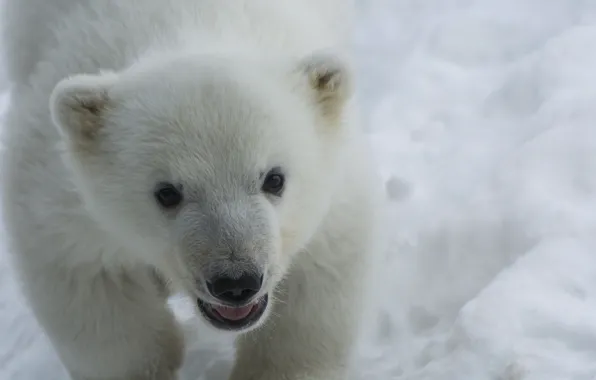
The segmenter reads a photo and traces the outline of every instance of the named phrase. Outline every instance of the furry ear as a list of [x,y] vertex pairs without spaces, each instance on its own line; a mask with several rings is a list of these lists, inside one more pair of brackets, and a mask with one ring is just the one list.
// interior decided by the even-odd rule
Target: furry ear
[[352,74],[348,67],[338,56],[327,53],[316,53],[303,60],[300,66],[302,73],[306,75],[311,89],[314,90],[315,101],[320,106],[324,116],[329,118],[334,119],[340,116],[341,110],[352,94]]
[[56,85],[50,97],[50,109],[52,120],[64,137],[68,138],[73,143],[79,145],[88,145],[94,142],[100,129],[104,126],[104,120],[105,112],[111,104],[109,93],[110,88],[116,80],[116,74],[107,73],[96,75],[77,75],[64,79]]

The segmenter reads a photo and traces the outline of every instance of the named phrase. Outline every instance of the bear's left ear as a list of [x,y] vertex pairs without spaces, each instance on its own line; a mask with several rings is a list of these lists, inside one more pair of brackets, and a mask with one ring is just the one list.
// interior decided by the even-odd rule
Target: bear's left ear
[[301,72],[306,75],[308,82],[313,93],[315,102],[319,105],[324,117],[334,121],[339,117],[344,106],[352,94],[352,75],[351,71],[343,60],[339,57],[330,53],[317,53],[308,57],[302,61],[299,67]]
[[96,141],[99,132],[105,124],[105,113],[112,103],[108,92],[110,88],[116,81],[116,75],[111,73],[103,73],[96,75],[76,75],[62,80],[55,87],[50,97],[50,109],[52,120],[63,136],[72,143],[80,147],[88,147]]

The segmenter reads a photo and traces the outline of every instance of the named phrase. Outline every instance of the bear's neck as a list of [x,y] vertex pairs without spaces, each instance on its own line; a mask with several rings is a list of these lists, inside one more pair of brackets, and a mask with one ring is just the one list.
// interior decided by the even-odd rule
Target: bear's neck
[[261,59],[267,61],[267,57],[295,59],[309,55],[315,51],[327,49],[335,45],[332,40],[319,36],[319,39],[304,38],[309,32],[292,33],[290,24],[287,30],[283,30],[276,33],[268,33],[269,28],[265,27],[248,30],[241,28],[209,28],[188,24],[171,34],[167,33],[167,37],[155,37],[137,58],[135,63],[150,60],[168,59],[169,57],[196,56],[205,56],[220,57],[238,60],[246,59],[250,60]]

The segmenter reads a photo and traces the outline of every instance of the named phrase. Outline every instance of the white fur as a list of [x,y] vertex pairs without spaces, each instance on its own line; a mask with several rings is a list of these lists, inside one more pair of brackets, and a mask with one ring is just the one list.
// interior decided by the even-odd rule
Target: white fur
[[[371,259],[376,250],[381,188],[357,119],[350,62],[342,52],[349,37],[351,4],[338,0],[6,0],[4,39],[9,75],[13,85],[12,103],[7,116],[6,151],[2,154],[4,214],[17,269],[32,309],[74,380],[174,380],[182,359],[185,342],[165,302],[169,287],[209,301],[202,283],[212,272],[244,270],[249,261],[266,273],[262,294],[268,292],[272,301],[260,323],[239,333],[237,360],[230,380],[342,380],[358,331]],[[184,184],[185,203],[174,211],[162,211],[153,198],[154,185],[162,180]],[[287,187],[280,198],[260,192],[259,175],[278,165],[287,173]],[[231,250],[240,259],[231,261]]]

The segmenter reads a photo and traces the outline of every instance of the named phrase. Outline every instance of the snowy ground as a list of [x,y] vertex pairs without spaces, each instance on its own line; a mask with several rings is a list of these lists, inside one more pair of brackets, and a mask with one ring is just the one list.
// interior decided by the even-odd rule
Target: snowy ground
[[[361,2],[361,17],[356,39],[360,60],[361,96],[390,198],[391,240],[379,295],[379,308],[360,349],[352,380],[485,380],[596,380],[596,0],[367,0]],[[4,256],[0,256],[0,380],[65,379],[57,359],[21,300]],[[228,343],[208,343],[191,347],[182,380],[224,380],[230,365],[231,351]],[[197,331],[186,304],[175,302],[180,317],[188,322],[189,333]]]

